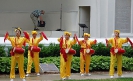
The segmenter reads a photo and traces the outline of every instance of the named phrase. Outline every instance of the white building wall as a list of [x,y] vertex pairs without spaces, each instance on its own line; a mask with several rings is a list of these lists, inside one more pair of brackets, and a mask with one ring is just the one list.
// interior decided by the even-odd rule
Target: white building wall
[[[9,31],[13,30],[12,27],[15,27],[19,26],[24,30],[33,30],[33,24],[30,18],[30,13],[34,10],[38,9],[42,10],[41,9],[45,10],[44,18],[46,22],[46,26],[44,30],[47,31],[53,31],[59,28],[60,28],[60,13],[61,3],[62,5],[62,12],[63,10],[62,19],[62,29],[65,30],[70,31],[74,31],[79,32],[79,25],[78,27],[79,19],[79,6],[91,6],[90,16],[90,31],[91,37],[96,38],[102,38],[111,37],[114,29],[115,23],[115,0],[1,0],[0,3],[0,30],[3,31]],[[126,34],[129,35],[132,37],[133,29],[132,29],[130,34]],[[133,19],[133,16],[131,16],[132,18],[130,19]],[[133,12],[133,8],[131,8],[132,10]],[[133,0],[132,3],[133,5]],[[133,21],[131,21],[132,22],[133,24]],[[126,35],[125,33],[124,35]]]
[[108,17],[107,21],[108,23],[107,28],[106,32],[107,30],[107,37],[111,37],[112,36],[115,25],[115,0],[108,0]]

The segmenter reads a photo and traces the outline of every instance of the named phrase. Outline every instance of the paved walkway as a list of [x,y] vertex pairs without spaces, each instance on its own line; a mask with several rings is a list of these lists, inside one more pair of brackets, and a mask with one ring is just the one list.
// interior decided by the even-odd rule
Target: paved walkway
[[[49,81],[60,80],[60,75],[58,74],[42,74],[39,76],[34,75],[36,74],[31,74],[31,76],[27,77],[26,76],[26,81]],[[95,72],[91,73],[93,75],[89,76],[80,76],[80,74],[78,73],[72,73],[71,78],[74,79],[105,79],[109,78],[108,72]],[[10,75],[1,75],[0,77],[0,81],[10,81],[9,76]],[[123,76],[126,77],[133,77],[133,72],[123,72]],[[16,75],[16,79],[15,77],[14,81],[22,81],[19,77],[19,75]],[[114,78],[117,78],[117,75],[116,72]]]

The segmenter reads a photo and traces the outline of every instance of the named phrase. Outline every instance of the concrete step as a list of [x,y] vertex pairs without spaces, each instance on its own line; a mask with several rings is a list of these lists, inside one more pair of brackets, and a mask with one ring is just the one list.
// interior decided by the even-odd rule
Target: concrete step
[[[52,38],[58,38],[62,36],[63,34],[64,36],[64,31],[46,31],[41,30],[37,31],[38,33],[39,34],[40,32],[44,32],[45,33],[47,37]],[[15,34],[14,30],[0,30],[0,37],[4,37],[4,36],[7,31],[10,35],[11,36],[15,36]],[[72,36],[73,37],[75,33],[78,37],[78,32],[76,31],[68,31],[72,33],[71,37]],[[33,30],[26,30],[30,35],[31,37],[31,31]],[[23,34],[22,33],[22,35],[23,35]],[[39,36],[39,35],[38,35],[38,36]]]

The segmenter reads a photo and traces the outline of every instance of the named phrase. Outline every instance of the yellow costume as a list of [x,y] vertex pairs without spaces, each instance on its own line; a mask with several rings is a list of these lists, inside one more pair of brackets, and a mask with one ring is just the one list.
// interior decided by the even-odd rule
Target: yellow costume
[[[28,74],[31,73],[31,67],[33,62],[34,62],[35,68],[35,72],[38,73],[39,73],[39,52],[33,52],[33,55],[31,55],[31,51],[29,48],[28,53],[28,58],[27,71],[26,73]],[[35,38],[30,38],[29,45],[31,47],[38,47],[39,42],[43,40],[43,36],[41,34],[40,37],[41,38],[37,38],[33,39]],[[36,31],[32,31],[32,34],[37,34],[37,32]]]
[[[24,37],[11,37],[7,36],[7,38],[11,43],[13,49],[11,56],[11,67],[10,74],[10,78],[13,79],[15,78],[15,71],[16,61],[18,64],[19,71],[20,77],[20,78],[24,79],[25,78],[24,67],[24,50],[22,48],[23,45],[27,39]],[[13,51],[17,49],[18,47],[19,51],[22,51],[22,53],[18,53],[14,52]],[[15,29],[16,32],[18,30],[21,31],[19,27],[18,29]]]
[[[68,54],[66,54],[60,53],[60,76],[62,79],[65,78],[69,78],[71,74],[71,63],[73,55],[73,54],[66,53]],[[72,45],[76,44],[76,40],[72,40],[68,39],[69,40],[63,39],[62,48],[64,50],[73,48],[72,47]],[[67,32],[63,33],[66,35],[69,35],[70,37],[71,33]],[[59,41],[60,42],[61,42],[61,38],[57,40]],[[66,56],[65,57],[65,55],[66,55]]]
[[[108,40],[108,44],[109,42],[112,46],[113,51],[110,52],[111,57],[110,66],[110,73],[109,71],[110,76],[114,76],[114,69],[115,63],[117,60],[117,72],[118,76],[122,76],[122,54],[113,52],[117,49],[122,49],[122,44],[129,42],[128,41],[128,39],[126,38],[121,38],[117,37],[119,38],[111,38]],[[113,31],[116,32],[120,33],[120,31],[118,30]]]
[[[86,49],[91,49],[91,46],[94,44],[96,44],[96,40],[92,41],[93,40],[80,40],[79,42],[81,46],[80,55],[80,72],[82,77],[84,74],[84,73],[89,74],[89,70],[91,58],[91,53],[86,54],[88,53],[86,51],[88,50]],[[90,37],[90,34],[86,33],[84,33],[84,36],[86,36]],[[93,49],[93,54],[95,52]],[[85,72],[84,69],[84,65],[85,67]],[[90,50],[90,51],[91,51],[92,50]]]

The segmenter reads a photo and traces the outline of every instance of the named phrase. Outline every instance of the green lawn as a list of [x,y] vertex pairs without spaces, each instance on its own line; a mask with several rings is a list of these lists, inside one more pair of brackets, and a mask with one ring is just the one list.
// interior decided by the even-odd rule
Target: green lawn
[[[80,80],[64,80],[67,81],[133,81],[133,78],[115,78],[113,79],[92,79]],[[61,80],[60,79],[60,81],[61,81]]]

